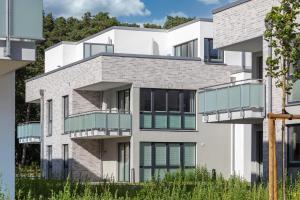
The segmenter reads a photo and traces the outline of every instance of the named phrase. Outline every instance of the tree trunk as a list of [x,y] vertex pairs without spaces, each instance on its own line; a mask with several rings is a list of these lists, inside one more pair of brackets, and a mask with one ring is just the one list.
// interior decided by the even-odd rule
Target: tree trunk
[[[285,190],[286,184],[286,178],[285,161],[285,128],[286,124],[285,123],[285,119],[282,119],[281,131],[282,143],[282,179],[282,194],[283,200],[286,200],[286,188]],[[283,76],[283,81],[282,79],[283,84],[282,91],[282,114],[286,114],[286,99],[287,95],[286,88],[286,81],[287,81],[285,76]],[[289,66],[288,63],[284,63],[288,65],[285,66]]]
[[[22,151],[22,155],[21,164],[23,167],[26,163],[26,159],[27,149],[28,145],[27,144],[23,144]],[[26,121],[26,123],[29,122],[30,114],[30,104],[27,104],[26,115],[25,123]]]

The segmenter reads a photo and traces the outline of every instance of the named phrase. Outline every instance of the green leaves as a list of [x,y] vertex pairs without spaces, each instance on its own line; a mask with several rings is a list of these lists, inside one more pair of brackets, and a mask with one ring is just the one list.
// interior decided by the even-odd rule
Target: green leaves
[[269,47],[273,48],[273,55],[274,56],[267,58],[267,65],[266,72],[267,70],[267,75],[275,79],[276,86],[283,89],[285,93],[289,94],[292,88],[294,83],[300,78],[299,73],[300,46],[300,40],[299,29],[300,25],[297,21],[297,17],[300,12],[300,2],[293,0],[281,0],[280,5],[278,6],[274,6],[271,10],[266,16],[265,21],[266,25],[266,29],[264,34],[265,40],[269,42]]

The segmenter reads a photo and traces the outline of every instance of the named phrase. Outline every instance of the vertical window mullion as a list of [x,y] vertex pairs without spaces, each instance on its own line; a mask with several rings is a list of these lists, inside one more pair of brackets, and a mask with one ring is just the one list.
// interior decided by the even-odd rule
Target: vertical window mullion
[[182,143],[180,143],[180,166],[181,170],[184,170],[184,144]]
[[155,94],[155,90],[151,90],[151,109],[152,123],[151,121],[152,125],[152,128],[156,127],[155,126],[155,112],[154,110],[155,104],[154,100],[155,96],[154,98]]
[[164,91],[166,92],[166,97],[165,102],[166,100],[166,109],[167,123],[167,128],[169,129],[170,128],[169,115],[169,104],[168,100],[169,96],[168,98],[169,94],[168,90]]
[[152,159],[151,173],[152,179],[155,175],[154,173],[155,171],[156,163],[155,148],[155,143],[151,143],[152,151],[151,155]]
[[166,167],[168,173],[170,169],[170,154],[169,143],[166,143]]
[[179,95],[180,108],[181,122],[181,128],[183,129],[185,128],[184,119],[184,93],[182,90]]

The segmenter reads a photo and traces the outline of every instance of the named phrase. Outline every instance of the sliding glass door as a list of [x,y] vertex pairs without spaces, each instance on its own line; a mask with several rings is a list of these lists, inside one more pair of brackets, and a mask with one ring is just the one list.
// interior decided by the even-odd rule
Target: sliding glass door
[[130,144],[129,142],[127,143],[119,143],[118,146],[118,181],[121,182],[129,182],[130,178]]

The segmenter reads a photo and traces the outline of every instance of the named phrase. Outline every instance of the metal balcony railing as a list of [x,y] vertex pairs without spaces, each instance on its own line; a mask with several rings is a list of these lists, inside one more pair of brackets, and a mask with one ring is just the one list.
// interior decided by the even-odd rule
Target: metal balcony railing
[[246,80],[234,82],[229,83],[206,88],[200,89],[199,96],[199,108],[200,108],[199,112],[204,115],[223,113],[248,110],[264,111],[265,105],[265,86],[262,80],[254,80]]
[[65,133],[81,132],[93,130],[98,130],[107,131],[114,130],[118,131],[129,130],[131,131],[132,123],[132,118],[130,113],[113,113],[109,111],[92,111],[94,112],[82,113],[77,115],[73,115],[65,119]]
[[28,123],[23,123],[18,125],[17,128],[17,137],[18,139],[35,138],[40,138],[41,136],[41,129],[40,122],[26,122]]

